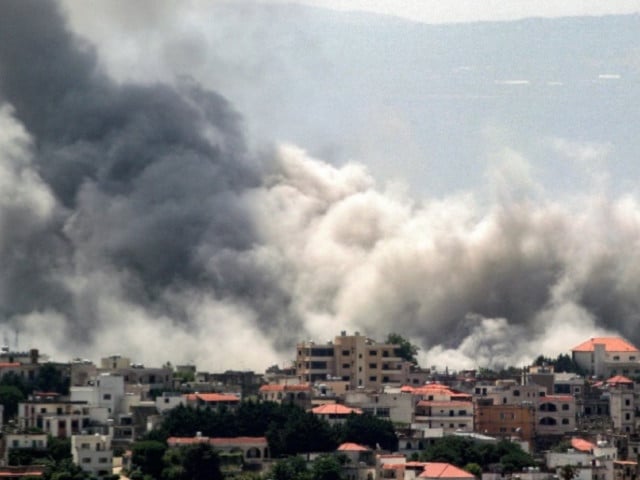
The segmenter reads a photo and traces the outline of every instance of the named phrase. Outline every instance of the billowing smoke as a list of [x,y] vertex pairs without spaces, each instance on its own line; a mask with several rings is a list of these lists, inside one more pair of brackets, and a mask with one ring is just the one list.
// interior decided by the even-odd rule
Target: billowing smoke
[[[508,150],[490,177],[494,190],[489,199],[473,193],[417,202],[395,185],[380,187],[363,166],[351,163],[338,167],[313,158],[295,146],[285,145],[255,153],[246,146],[241,118],[221,96],[186,78],[176,86],[117,83],[101,70],[92,47],[70,33],[58,8],[50,2],[15,0],[0,5],[0,298],[5,329],[19,331],[23,341],[60,356],[83,355],[94,357],[116,351],[150,362],[196,361],[202,369],[261,367],[293,357],[294,342],[307,338],[326,341],[341,330],[357,330],[379,338],[397,330],[422,346],[422,364],[458,367],[513,364],[527,361],[541,353],[556,354],[595,333],[620,332],[636,342],[640,284],[640,207],[633,196],[612,199],[602,190],[571,199],[549,200],[531,178],[523,160]],[[582,147],[557,143],[564,155],[579,155]]]

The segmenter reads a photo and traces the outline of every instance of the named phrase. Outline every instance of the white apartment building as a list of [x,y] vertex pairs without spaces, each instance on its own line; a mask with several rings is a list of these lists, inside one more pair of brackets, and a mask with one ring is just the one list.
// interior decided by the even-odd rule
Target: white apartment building
[[102,477],[112,474],[113,468],[113,451],[111,447],[111,437],[107,435],[97,435],[73,435],[71,439],[72,457],[74,464],[78,465],[85,472]]
[[640,352],[635,346],[623,339],[618,337],[598,337],[589,339],[572,349],[572,358],[578,365],[590,374],[604,378],[608,378],[617,375],[640,375]]

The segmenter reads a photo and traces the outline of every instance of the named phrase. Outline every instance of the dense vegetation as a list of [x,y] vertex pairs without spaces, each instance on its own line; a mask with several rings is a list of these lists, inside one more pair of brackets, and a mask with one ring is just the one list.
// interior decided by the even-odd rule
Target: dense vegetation
[[332,426],[324,420],[292,404],[278,404],[270,402],[243,402],[236,411],[224,409],[195,408],[180,406],[170,411],[167,415],[160,430],[151,434],[149,438],[162,441],[171,436],[194,436],[197,431],[208,437],[266,436],[273,457],[311,452],[329,452],[335,450],[341,442],[354,442],[364,444],[374,448],[378,445],[385,449],[393,450],[397,448],[398,441],[391,422],[366,414],[349,416],[344,424]]
[[484,471],[498,471],[504,473],[510,473],[521,470],[525,467],[536,465],[532,456],[523,451],[518,444],[505,440],[495,443],[477,442],[467,437],[453,436],[446,436],[425,449],[420,456],[420,460],[432,462],[446,462],[471,471],[469,466],[477,465]]

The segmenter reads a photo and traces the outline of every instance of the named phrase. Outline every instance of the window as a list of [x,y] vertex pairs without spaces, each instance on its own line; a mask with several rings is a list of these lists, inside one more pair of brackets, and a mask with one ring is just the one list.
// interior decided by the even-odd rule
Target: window
[[375,363],[370,363],[369,366],[370,369],[375,369],[377,368],[377,364]]
[[630,356],[629,359],[631,361],[635,361],[636,359],[636,357],[634,356]]
[[90,449],[90,444],[88,443],[82,443],[81,445],[81,449],[87,450]]
[[348,356],[350,354],[349,350],[343,350],[342,353],[343,356]]
[[370,376],[369,379],[369,381],[374,382],[378,381],[377,380],[377,377],[375,376]]
[[620,357],[616,355],[617,356],[613,356],[613,360],[616,361],[620,360]]
[[103,400],[111,400],[112,398],[111,394],[107,393],[106,393],[104,394],[103,395]]
[[520,391],[518,390],[514,390],[513,392],[513,396],[518,397],[520,396]]
[[100,457],[98,461],[100,463],[106,463],[108,462],[108,458],[106,457]]
[[564,425],[568,425],[569,423],[569,419],[565,418],[562,419],[562,424]]
[[565,411],[569,410],[570,408],[569,404],[562,404],[561,409]]
[[313,369],[326,369],[327,367],[327,362],[319,361],[314,361],[310,362],[310,368]]
[[458,413],[458,415],[463,416],[467,414],[465,410],[459,410]]
[[630,404],[630,399],[626,398],[628,399],[625,399],[625,406],[629,406]]
[[342,366],[342,368],[347,369],[351,366],[350,365],[349,363],[343,363]]
[[377,408],[376,413],[377,416],[379,417],[388,418],[390,415],[390,409],[385,407],[386,408]]
[[378,354],[377,350],[370,350],[369,352],[370,356],[377,356],[377,352]]
[[88,457],[83,457],[82,459],[82,463],[91,463],[91,459]]

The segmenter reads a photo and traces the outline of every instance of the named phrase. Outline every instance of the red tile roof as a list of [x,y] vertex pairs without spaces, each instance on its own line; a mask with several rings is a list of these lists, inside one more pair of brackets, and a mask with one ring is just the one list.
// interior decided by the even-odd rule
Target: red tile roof
[[616,337],[596,337],[586,341],[573,348],[572,351],[577,352],[593,352],[596,344],[603,344],[606,352],[639,352],[637,348],[622,338]]
[[19,367],[21,364],[18,362],[0,362],[0,368],[12,368]]
[[621,375],[618,375],[611,378],[610,378],[605,382],[608,384],[633,384],[634,382],[630,379],[626,377]]
[[585,452],[591,452],[596,446],[596,445],[590,442],[580,438],[572,438],[571,441],[571,447],[578,451]]
[[207,403],[224,402],[239,402],[240,400],[237,396],[228,394],[210,393],[196,393],[194,394],[186,394],[185,396],[188,401],[193,401],[200,400]]
[[359,444],[346,442],[340,445],[337,450],[340,451],[370,451],[371,449],[365,446]]
[[194,437],[169,437],[167,440],[167,444],[170,446],[174,446],[191,445],[201,443],[209,443],[209,437],[198,436]]
[[428,462],[423,472],[419,476],[418,478],[467,478],[471,479],[475,478],[474,475],[453,465],[446,463],[432,462]]
[[358,414],[362,414],[362,410],[355,408],[348,407],[340,404],[326,404],[318,406],[310,410],[312,413],[318,415],[348,415],[352,413]]

